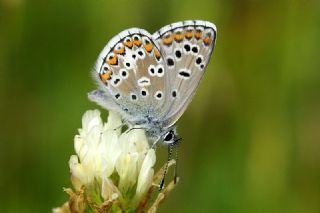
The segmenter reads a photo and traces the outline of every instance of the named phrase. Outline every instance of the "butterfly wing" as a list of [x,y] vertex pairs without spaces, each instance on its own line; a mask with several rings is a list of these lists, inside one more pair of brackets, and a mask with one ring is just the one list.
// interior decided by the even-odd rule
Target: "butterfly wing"
[[106,108],[118,111],[129,123],[134,124],[142,123],[150,117],[157,117],[158,112],[160,112],[165,103],[163,90],[166,80],[165,69],[165,65],[158,47],[153,41],[151,34],[142,29],[134,28],[123,31],[113,38],[106,46],[100,54],[93,72],[94,77],[100,86],[100,90],[90,93],[89,98]]
[[162,112],[162,118],[164,126],[169,127],[173,125],[181,116],[191,101],[195,93],[201,79],[209,62],[215,46],[216,36],[216,28],[214,24],[206,21],[184,21],[168,25],[153,34],[152,38],[159,47],[164,59],[166,63],[167,74],[166,91],[166,104]]

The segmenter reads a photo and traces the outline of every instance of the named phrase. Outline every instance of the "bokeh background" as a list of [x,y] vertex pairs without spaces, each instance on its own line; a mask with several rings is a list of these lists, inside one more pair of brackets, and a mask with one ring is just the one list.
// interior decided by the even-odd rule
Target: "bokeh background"
[[[95,87],[89,73],[100,51],[112,36],[129,27],[140,27],[152,32],[169,23],[189,19],[202,19],[214,22],[218,28],[218,39],[213,59],[191,105],[178,123],[179,132],[184,139],[181,148],[179,171],[181,182],[161,207],[159,212],[271,212],[312,213],[320,212],[320,0],[257,1],[253,0],[236,1],[210,0],[163,1],[95,0],[1,0],[0,9],[0,193],[0,212],[50,212],[52,207],[59,206],[68,198],[62,190],[62,186],[70,186],[68,163],[69,157],[73,152],[73,138],[81,124],[81,116],[87,110],[99,107],[87,100],[86,93]],[[165,161],[166,153],[165,148],[159,154],[160,164]]]

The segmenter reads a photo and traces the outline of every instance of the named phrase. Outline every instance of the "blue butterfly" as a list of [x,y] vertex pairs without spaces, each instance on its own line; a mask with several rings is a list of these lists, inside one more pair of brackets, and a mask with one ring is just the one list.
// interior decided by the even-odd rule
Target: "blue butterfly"
[[[200,81],[204,74],[214,49],[216,40],[216,25],[207,21],[190,21],[177,22],[163,27],[152,35],[143,29],[133,28],[125,30],[114,37],[104,48],[100,54],[96,63],[93,75],[99,85],[99,89],[89,93],[89,98],[106,109],[115,111],[119,113],[130,128],[140,128],[145,129],[149,141],[153,145],[160,141],[173,147],[179,140],[176,128],[176,122],[184,112],[191,101],[195,93]],[[171,156],[172,149],[169,149],[169,156]]]

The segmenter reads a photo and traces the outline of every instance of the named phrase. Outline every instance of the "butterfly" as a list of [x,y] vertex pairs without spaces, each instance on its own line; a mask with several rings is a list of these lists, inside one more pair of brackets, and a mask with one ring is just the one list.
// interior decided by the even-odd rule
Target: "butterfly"
[[137,28],[126,29],[111,39],[101,52],[96,63],[93,71],[93,75],[100,88],[89,93],[89,99],[97,103],[106,109],[115,111],[119,113],[129,127],[145,129],[148,139],[153,145],[160,141],[171,146],[179,141],[178,135],[176,129],[176,122],[184,112],[191,101],[202,78],[209,62],[215,46],[217,30],[215,25],[207,21],[193,20],[189,20],[166,25],[152,35],[145,30]]

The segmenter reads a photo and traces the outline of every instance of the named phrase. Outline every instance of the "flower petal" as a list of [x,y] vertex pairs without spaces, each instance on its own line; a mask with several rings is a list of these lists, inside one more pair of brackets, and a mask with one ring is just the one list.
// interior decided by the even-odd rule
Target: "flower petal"
[[153,167],[156,161],[156,157],[154,149],[150,149],[147,154],[144,160],[139,174],[137,187],[136,192],[136,196],[139,197],[143,195],[150,187],[152,183],[153,177],[154,172]]
[[108,177],[113,173],[116,162],[121,154],[121,150],[120,145],[118,140],[118,136],[114,130],[108,130],[110,131],[105,131],[102,135],[102,140],[100,148],[101,152],[101,156],[103,163],[102,167],[103,175],[104,177]]
[[104,128],[104,130],[112,130],[116,129],[117,131],[117,129],[121,130],[120,128],[122,125],[122,121],[120,116],[116,112],[110,111],[109,110],[108,121],[105,125]]
[[98,110],[89,110],[87,111],[86,111],[82,118],[82,132],[85,134],[89,132],[93,127],[97,126],[101,128],[102,128],[103,124],[103,123],[100,116],[100,111]]
[[82,164],[79,163],[78,158],[75,154],[70,157],[69,164],[71,175],[71,179],[73,184],[76,189],[80,189],[80,188],[83,184],[87,184],[87,183],[92,181],[93,179],[93,175],[92,175],[86,171]]
[[102,188],[101,195],[104,199],[105,200],[113,200],[119,197],[120,195],[120,193],[118,189],[109,178],[104,178],[102,182]]
[[124,192],[126,191],[136,183],[137,179],[137,166],[138,154],[136,153],[122,153],[119,158],[116,164],[116,169],[120,177],[119,187],[120,191]]

